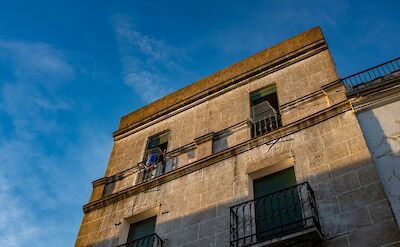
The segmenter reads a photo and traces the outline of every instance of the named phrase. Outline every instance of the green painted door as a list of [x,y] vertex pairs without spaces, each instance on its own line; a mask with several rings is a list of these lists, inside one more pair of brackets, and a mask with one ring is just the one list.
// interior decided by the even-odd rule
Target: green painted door
[[154,233],[155,231],[156,217],[152,217],[152,218],[147,219],[130,225],[130,227],[127,242],[133,242],[131,243],[133,244],[126,246],[129,247],[148,247],[153,246],[153,238],[147,238],[143,240],[138,240]]
[[258,240],[264,240],[283,235],[288,234],[298,229],[302,226],[302,214],[298,191],[296,187],[286,190],[281,190],[296,185],[296,181],[293,167],[286,169],[259,179],[255,180],[253,184],[255,201],[256,231]]

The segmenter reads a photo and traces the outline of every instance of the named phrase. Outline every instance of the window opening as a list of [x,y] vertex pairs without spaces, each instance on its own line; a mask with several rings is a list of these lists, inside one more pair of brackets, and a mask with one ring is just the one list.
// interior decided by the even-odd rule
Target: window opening
[[275,85],[257,91],[250,94],[251,108],[251,120],[253,124],[253,132],[252,130],[253,137],[256,137],[265,134],[274,130],[282,126],[281,116],[279,110],[279,104],[278,102],[276,86]]
[[141,172],[138,177],[138,182],[143,182],[164,174],[165,172],[165,168],[166,164],[165,155],[167,151],[168,145],[169,136],[169,132],[168,132],[149,138],[144,157],[144,160],[140,163]]

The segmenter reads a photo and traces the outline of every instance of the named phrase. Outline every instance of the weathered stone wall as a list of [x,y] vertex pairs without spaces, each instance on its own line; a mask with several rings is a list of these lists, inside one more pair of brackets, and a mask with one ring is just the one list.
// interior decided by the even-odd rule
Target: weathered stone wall
[[[384,186],[386,193],[391,204],[392,209],[396,217],[398,225],[400,222],[400,143],[400,100],[377,107],[358,112],[357,114],[359,121],[364,133],[365,138],[371,151],[376,168]],[[398,94],[398,100],[400,99],[399,92]]]
[[[194,139],[212,132],[219,132],[241,122],[248,120],[250,117],[250,111],[249,92],[255,91],[269,85],[276,84],[278,89],[278,98],[280,105],[282,105],[305,96],[321,89],[321,86],[325,85],[337,79],[333,63],[330,57],[329,51],[325,51],[261,78],[212,99],[183,112],[175,115],[163,121],[138,132],[132,134],[115,142],[110,158],[106,174],[106,176],[110,176],[127,169],[133,167],[142,160],[146,144],[148,137],[165,130],[171,130],[171,135],[168,149],[170,151],[191,143]],[[328,107],[331,100],[324,95],[317,100],[305,107],[292,109],[283,111],[283,123],[287,124]],[[239,137],[230,138],[227,147],[230,147],[250,138],[242,133]],[[344,91],[340,91],[339,96],[343,99],[345,96]]]
[[[152,208],[158,207],[156,232],[166,241],[166,246],[229,246],[229,206],[253,198],[250,187],[251,179],[248,174],[272,165],[288,157],[293,157],[297,182],[309,181],[315,192],[319,214],[325,238],[324,246],[379,246],[399,241],[400,237],[391,211],[374,167],[360,128],[354,113],[349,111],[334,118],[280,139],[275,145],[266,144],[172,181],[106,207],[86,214],[79,235],[76,246],[115,246],[118,242],[122,226],[121,222],[126,218]],[[99,241],[102,245],[96,245]]]
[[[294,167],[297,183],[308,181],[314,189],[326,246],[381,246],[400,241],[394,218],[355,115],[352,111],[338,112],[332,110],[336,104],[346,101],[344,87],[339,83],[331,83],[338,79],[333,62],[327,49],[322,49],[313,55],[270,73],[252,78],[247,78],[243,84],[193,107],[124,137],[116,139],[110,158],[105,178],[96,181],[91,202],[106,200],[128,188],[143,188],[138,193],[125,196],[86,213],[79,232],[76,246],[115,246],[126,241],[125,234],[132,218],[150,214],[157,215],[156,233],[166,242],[166,247],[195,246],[229,246],[229,207],[252,198],[252,175],[271,169],[281,169],[277,165],[283,163]],[[192,163],[205,160],[213,154],[217,155],[242,143],[259,143],[256,145],[248,145],[246,151],[231,156],[201,169],[193,170],[171,181],[149,186],[136,185],[137,165],[142,160],[148,138],[165,130],[171,131],[167,150],[175,155],[167,165],[168,169],[186,167]],[[296,126],[296,133],[282,132],[282,136],[271,143],[261,144],[262,137],[252,140],[248,121],[250,117],[250,93],[274,83],[277,87],[278,96],[284,127]],[[327,119],[321,118],[320,122],[313,120],[315,125],[306,128],[299,120],[316,119],[326,111],[336,112]]]

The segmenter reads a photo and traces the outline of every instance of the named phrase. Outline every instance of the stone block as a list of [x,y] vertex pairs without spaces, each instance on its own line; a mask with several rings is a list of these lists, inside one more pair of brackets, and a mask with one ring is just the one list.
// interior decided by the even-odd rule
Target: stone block
[[368,150],[368,148],[363,135],[359,135],[347,140],[347,143],[350,151],[350,153],[356,153],[361,151]]
[[322,165],[327,164],[327,159],[324,151],[319,151],[321,152],[318,152],[308,156],[309,164],[311,169],[314,168],[318,167]]
[[79,231],[78,235],[80,236],[84,236],[100,230],[103,222],[103,218],[99,218],[101,219],[98,219],[86,224],[82,224]]
[[100,199],[104,196],[103,195],[105,187],[105,184],[103,183],[104,184],[100,184],[93,187],[93,189],[89,202],[92,202]]
[[378,246],[386,246],[395,242],[400,241],[400,233],[394,220],[389,220],[384,222],[372,225],[368,227],[362,227],[351,233],[348,237],[350,244],[350,246],[355,247]]
[[349,150],[345,142],[343,143],[337,143],[329,148],[326,149],[326,159],[328,162],[332,162],[341,158],[345,157],[349,155]]
[[309,155],[317,152],[322,150],[323,149],[323,145],[322,138],[318,137],[300,143],[294,147],[294,150],[293,150],[296,157],[301,157]]
[[348,192],[342,194],[338,196],[339,205],[342,211],[345,211],[360,207],[374,202],[382,200],[386,198],[381,184],[378,182],[376,183],[370,184]]
[[204,208],[191,212],[187,214],[182,217],[182,226],[183,228],[205,221],[212,219],[216,217],[216,206],[209,206],[211,207]]
[[347,191],[353,190],[360,187],[357,176],[355,172],[352,172],[339,177],[333,178],[321,184],[314,186],[315,194],[318,199],[322,199],[337,195]]
[[183,247],[214,247],[218,246],[219,247],[219,245],[215,245],[215,236],[209,236],[211,237],[204,238],[191,242],[187,244],[183,245]]
[[368,207],[373,223],[377,223],[388,220],[394,218],[391,208],[391,207],[387,199],[385,199],[380,201],[369,204]]
[[308,176],[308,180],[310,183],[310,184],[314,185],[322,183],[326,181],[332,177],[330,171],[330,169],[328,165],[323,165],[319,166],[310,170]]
[[316,203],[318,210],[320,219],[329,218],[331,218],[340,213],[339,204],[338,204],[336,196],[334,196],[332,197],[317,201]]
[[363,207],[345,212],[331,217],[325,218],[322,220],[322,224],[324,235],[328,237],[336,236],[344,233],[352,231],[358,228],[367,226],[372,224],[366,207]]
[[358,121],[354,112],[352,111],[348,111],[340,115],[339,116],[340,125],[343,126],[345,126],[351,124],[358,123]]
[[347,237],[345,234],[344,236],[340,236],[333,239],[323,241],[322,246],[323,247],[349,247]]
[[184,203],[181,202],[180,206],[177,207],[182,211],[180,212],[184,213],[189,212],[200,208],[201,206],[201,194],[197,194],[199,195],[191,195],[186,198]]
[[177,231],[171,233],[167,235],[166,245],[169,246],[177,246],[192,242],[198,239],[199,224],[196,224],[189,227],[183,228]]
[[361,168],[366,166],[373,165],[370,155],[368,150],[363,150],[363,151],[356,153],[351,154],[343,158],[334,161],[328,164],[330,165],[331,171],[332,176],[339,176],[351,171],[357,170]]
[[369,165],[356,171],[358,172],[357,173],[361,184],[362,185],[368,184],[379,181],[379,178],[376,170],[374,166],[373,165]]
[[179,217],[175,217],[177,218],[169,219],[156,225],[156,231],[161,235],[167,235],[167,234],[175,231],[179,231],[182,227],[182,224],[183,218]]
[[222,216],[206,221],[200,223],[199,233],[199,237],[202,238],[215,234],[216,234],[225,230],[229,230],[230,224],[230,219],[229,214],[227,214]]
[[229,230],[221,232],[217,234],[216,235],[216,246],[219,247],[229,247],[230,245],[230,234]]

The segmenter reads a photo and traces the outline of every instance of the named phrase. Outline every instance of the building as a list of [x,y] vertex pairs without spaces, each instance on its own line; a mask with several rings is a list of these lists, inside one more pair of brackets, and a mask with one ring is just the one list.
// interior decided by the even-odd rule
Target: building
[[[93,191],[88,204],[84,205],[84,216],[75,246],[124,246],[163,246],[167,247],[190,246],[369,246],[398,246],[400,239],[399,229],[394,214],[399,215],[397,182],[386,178],[389,172],[368,149],[378,140],[368,136],[369,122],[363,123],[363,113],[375,108],[357,111],[354,105],[363,106],[373,92],[368,81],[352,85],[339,78],[325,39],[319,26],[275,45],[160,99],[121,118],[118,130],[113,133],[114,145],[104,177],[93,182]],[[395,75],[394,70],[385,74],[390,83],[381,89],[383,96],[386,87],[398,88],[390,75]],[[392,128],[399,117],[388,120],[388,128]],[[392,157],[392,167],[399,167],[398,157]],[[392,111],[395,116],[400,111]]]

